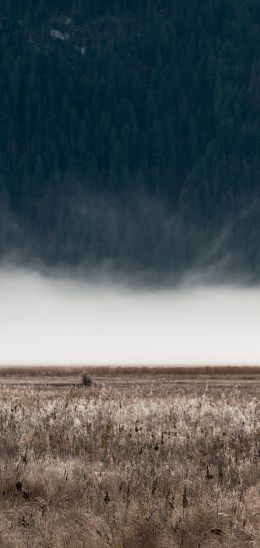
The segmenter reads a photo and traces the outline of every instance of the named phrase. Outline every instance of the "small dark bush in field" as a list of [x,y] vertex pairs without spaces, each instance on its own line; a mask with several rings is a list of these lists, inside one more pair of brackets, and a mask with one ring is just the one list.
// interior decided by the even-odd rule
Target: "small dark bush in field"
[[92,381],[87,371],[84,371],[82,374],[82,384],[86,387],[90,387],[92,385]]

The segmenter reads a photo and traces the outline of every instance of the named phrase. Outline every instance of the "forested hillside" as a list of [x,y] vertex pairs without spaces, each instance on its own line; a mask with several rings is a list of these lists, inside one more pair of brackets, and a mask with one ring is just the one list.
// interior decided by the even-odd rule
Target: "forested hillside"
[[140,0],[1,0],[0,13],[0,242],[2,253],[11,250],[40,256],[49,262],[63,262],[71,264],[111,261],[120,266],[175,272],[188,268],[218,264],[230,271],[246,270],[254,277],[260,277],[260,143],[259,120],[260,92],[260,0]]

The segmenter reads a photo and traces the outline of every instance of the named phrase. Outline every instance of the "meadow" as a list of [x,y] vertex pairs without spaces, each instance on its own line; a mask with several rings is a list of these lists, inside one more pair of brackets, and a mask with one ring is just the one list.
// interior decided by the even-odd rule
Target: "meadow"
[[19,371],[3,370],[0,374],[0,546],[4,548],[206,548],[212,547],[255,548],[260,547],[260,480],[259,473],[260,453],[259,400],[260,372],[255,369],[235,371],[197,369],[190,371],[131,369],[92,369],[88,370],[93,383],[89,386],[82,385],[80,370],[35,370]]

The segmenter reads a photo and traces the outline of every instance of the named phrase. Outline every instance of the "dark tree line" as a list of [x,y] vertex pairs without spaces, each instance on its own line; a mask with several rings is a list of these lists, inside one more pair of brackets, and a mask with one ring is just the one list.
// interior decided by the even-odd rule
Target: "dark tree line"
[[[259,188],[260,184],[259,116],[260,96],[260,5],[258,0],[131,0],[41,0],[36,3],[31,0],[2,0],[0,10],[0,209],[0,241],[2,251],[10,246],[30,248],[47,259],[67,262],[113,260],[139,266],[178,270],[195,264],[208,247],[210,256],[217,247],[219,260],[229,249],[237,269],[238,261],[259,276],[260,266]],[[226,226],[227,237],[221,237]]]

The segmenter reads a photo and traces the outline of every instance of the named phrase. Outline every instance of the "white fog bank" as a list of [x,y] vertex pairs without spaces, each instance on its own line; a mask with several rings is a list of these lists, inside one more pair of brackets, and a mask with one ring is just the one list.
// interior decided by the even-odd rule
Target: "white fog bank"
[[0,365],[117,364],[175,365],[180,364],[260,364],[260,289],[255,288],[207,287],[183,287],[178,289],[156,290],[131,289],[109,283],[97,284],[47,277],[31,272],[9,272],[3,269],[0,273]]

